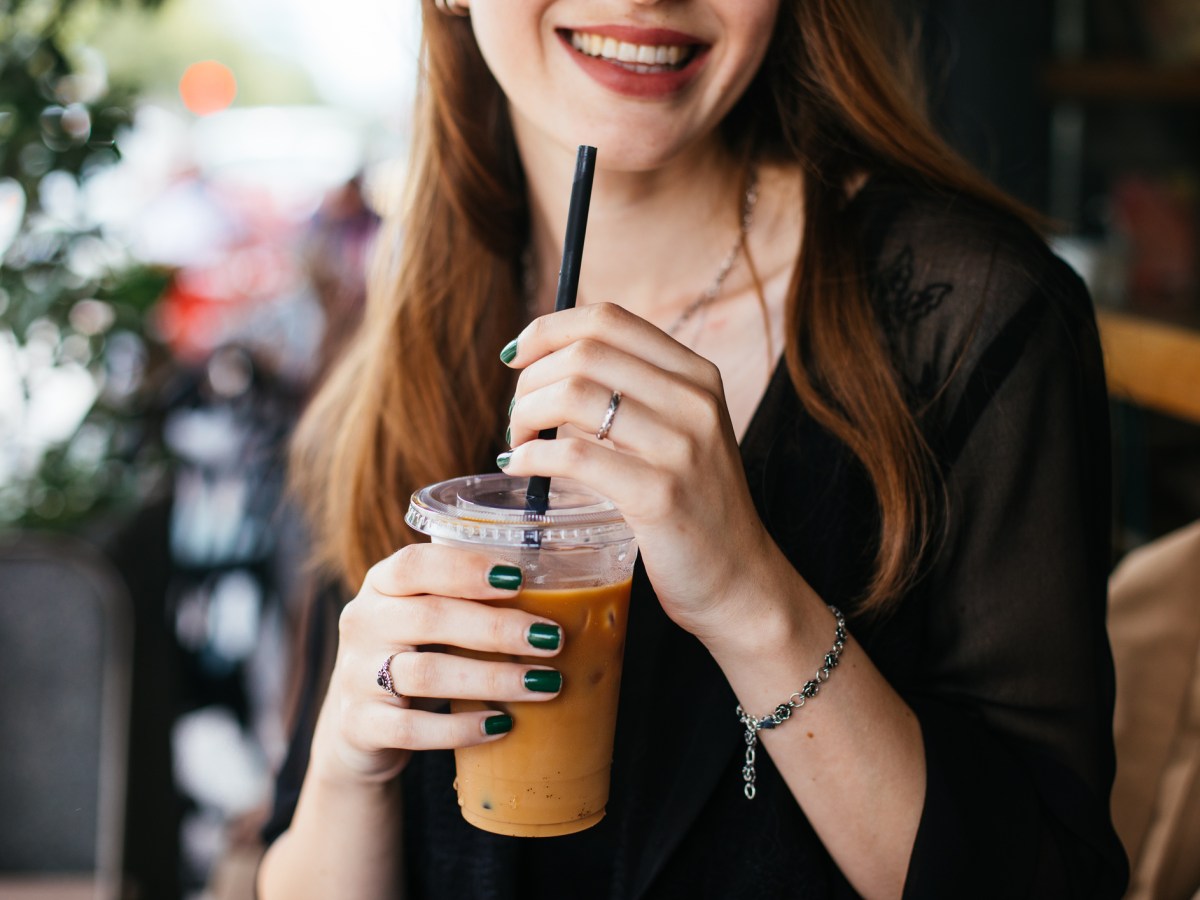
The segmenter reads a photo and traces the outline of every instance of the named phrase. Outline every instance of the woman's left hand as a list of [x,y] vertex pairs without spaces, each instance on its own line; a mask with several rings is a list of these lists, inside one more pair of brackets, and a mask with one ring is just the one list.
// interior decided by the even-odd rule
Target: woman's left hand
[[[702,640],[725,633],[758,612],[748,607],[757,593],[749,582],[764,574],[763,562],[780,555],[753,507],[718,368],[646,321],[615,304],[601,303],[547,315],[533,321],[518,337],[511,367],[522,369],[511,415],[511,457],[503,466],[507,474],[573,478],[613,500],[636,535],[643,561],[665,611],[675,622]],[[623,395],[605,442],[595,439],[615,390]],[[564,427],[556,441],[537,440],[539,429]]]

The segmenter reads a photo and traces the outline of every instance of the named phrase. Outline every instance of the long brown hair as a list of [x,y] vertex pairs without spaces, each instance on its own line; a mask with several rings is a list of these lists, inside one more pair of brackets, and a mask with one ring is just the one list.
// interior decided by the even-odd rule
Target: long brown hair
[[[476,46],[469,21],[438,12],[433,0],[424,0],[423,63],[407,192],[401,214],[383,226],[363,324],[349,351],[314,399],[293,442],[292,481],[314,526],[316,559],[328,572],[356,587],[371,564],[413,539],[402,520],[413,488],[485,468],[498,445],[516,376],[498,376],[497,349],[523,326],[520,258],[530,235],[525,183],[503,95]],[[880,519],[875,568],[861,608],[877,612],[896,600],[916,575],[935,523],[936,468],[879,335],[853,234],[843,219],[847,182],[855,173],[894,174],[937,190],[968,196],[1023,216],[1025,211],[981,178],[938,137],[922,110],[904,33],[885,0],[783,0],[767,61],[722,128],[732,149],[759,158],[792,161],[805,173],[805,217],[802,247],[787,298],[785,358],[791,379],[807,412],[847,446],[862,464],[877,495]]]

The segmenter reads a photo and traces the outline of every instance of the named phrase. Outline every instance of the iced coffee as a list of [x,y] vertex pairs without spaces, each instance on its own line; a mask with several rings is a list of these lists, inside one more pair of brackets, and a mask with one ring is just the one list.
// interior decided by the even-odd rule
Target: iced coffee
[[[513,717],[513,730],[499,741],[456,750],[456,786],[463,817],[477,827],[500,834],[533,837],[561,835],[586,829],[602,819],[607,799],[631,578],[637,550],[631,533],[609,500],[565,479],[554,481],[550,507],[544,516],[531,517],[524,510],[525,480],[498,475],[456,479],[415,493],[407,518],[410,525],[440,542],[486,551],[523,568],[524,589],[506,604],[559,623],[563,630],[563,651],[550,663],[563,674],[563,689],[553,700],[537,702],[454,701],[454,710],[501,710]],[[455,651],[479,658],[520,660],[541,667],[546,659]]]

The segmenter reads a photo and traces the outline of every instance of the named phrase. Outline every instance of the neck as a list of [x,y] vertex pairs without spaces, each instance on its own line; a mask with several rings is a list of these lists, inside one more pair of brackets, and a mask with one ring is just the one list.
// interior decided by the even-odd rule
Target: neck
[[[662,323],[671,319],[711,283],[717,267],[738,235],[743,173],[727,153],[715,147],[699,151],[652,172],[622,172],[604,168],[604,148],[598,148],[598,166],[592,193],[578,299],[579,305],[611,299],[645,318]],[[574,153],[559,147],[523,141],[520,149],[530,189],[533,243],[538,288],[536,308],[540,314],[552,308],[567,212],[567,201],[574,168]]]

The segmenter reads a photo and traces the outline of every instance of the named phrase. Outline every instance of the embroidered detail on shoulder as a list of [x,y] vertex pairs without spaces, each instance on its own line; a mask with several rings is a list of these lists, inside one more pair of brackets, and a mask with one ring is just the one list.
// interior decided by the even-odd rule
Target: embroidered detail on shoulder
[[893,329],[910,324],[928,315],[940,306],[945,298],[953,289],[953,285],[945,282],[935,282],[914,290],[912,286],[914,275],[914,252],[911,245],[906,245],[893,261],[879,271],[872,286],[872,298],[886,325]]

